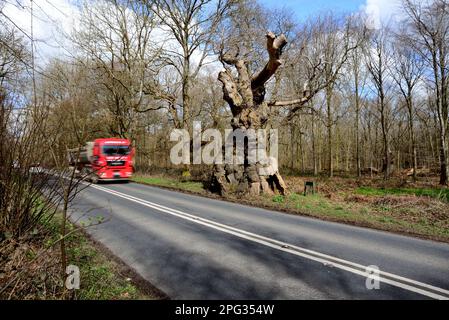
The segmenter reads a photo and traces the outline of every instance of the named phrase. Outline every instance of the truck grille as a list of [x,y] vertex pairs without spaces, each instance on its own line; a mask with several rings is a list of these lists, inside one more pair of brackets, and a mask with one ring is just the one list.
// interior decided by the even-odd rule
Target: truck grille
[[107,161],[107,165],[110,166],[123,166],[125,165],[125,161],[123,160],[116,160],[112,161]]

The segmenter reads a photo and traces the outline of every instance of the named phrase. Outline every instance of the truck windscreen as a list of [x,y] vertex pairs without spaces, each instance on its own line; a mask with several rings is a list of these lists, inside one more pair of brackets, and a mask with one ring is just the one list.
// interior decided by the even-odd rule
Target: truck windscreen
[[116,156],[116,155],[120,156],[127,155],[130,153],[130,149],[129,146],[124,146],[106,145],[108,146],[103,146],[102,150],[104,155],[111,156]]

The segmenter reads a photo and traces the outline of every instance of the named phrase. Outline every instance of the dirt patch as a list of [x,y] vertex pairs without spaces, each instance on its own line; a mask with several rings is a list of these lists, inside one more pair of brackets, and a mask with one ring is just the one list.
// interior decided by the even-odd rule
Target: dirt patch
[[449,228],[449,204],[438,200],[424,197],[408,196],[385,196],[374,199],[373,205],[388,207],[391,216],[400,217],[406,221],[417,222],[421,221],[429,225],[440,225],[438,226]]
[[348,196],[344,197],[345,201],[350,202],[360,203],[369,204],[373,203],[376,199],[372,197],[361,195],[350,195]]
[[377,206],[388,206],[392,207],[407,206],[411,206],[423,202],[419,197],[406,195],[407,196],[393,196],[387,195],[389,196],[385,196],[371,197],[373,198],[372,203],[373,204]]

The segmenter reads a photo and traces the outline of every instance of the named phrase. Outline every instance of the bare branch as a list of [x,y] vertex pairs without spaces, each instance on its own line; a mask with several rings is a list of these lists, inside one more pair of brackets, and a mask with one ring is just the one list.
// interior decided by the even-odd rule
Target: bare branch
[[267,50],[269,54],[269,59],[267,63],[263,69],[252,79],[251,84],[253,90],[254,90],[264,85],[271,77],[282,63],[281,57],[283,49],[287,43],[287,38],[283,34],[277,37],[274,33],[270,32],[266,34],[267,40]]

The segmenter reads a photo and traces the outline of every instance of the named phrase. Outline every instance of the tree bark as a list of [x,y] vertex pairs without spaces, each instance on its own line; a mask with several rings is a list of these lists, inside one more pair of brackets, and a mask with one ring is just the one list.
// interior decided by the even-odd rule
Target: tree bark
[[409,95],[407,99],[406,100],[408,112],[409,132],[409,136],[411,144],[412,150],[412,158],[413,176],[412,174],[413,182],[417,180],[416,170],[417,172],[417,157],[416,140],[414,132],[413,115],[413,104],[410,92],[410,89],[409,91]]
[[331,86],[328,86],[326,90],[326,97],[327,119],[327,125],[326,123],[327,131],[327,136],[328,158],[328,173],[329,177],[333,177],[333,147],[332,142],[333,138],[332,133],[332,114],[331,110],[332,90]]
[[384,164],[383,163],[384,169],[383,167],[384,173],[384,180],[386,180],[389,178],[390,170],[390,159],[389,140],[387,134],[386,121],[385,116],[385,112],[384,101],[382,97],[380,102],[381,106],[381,127],[383,144]]
[[192,132],[190,124],[190,115],[191,111],[190,104],[191,97],[190,96],[190,63],[189,59],[185,59],[183,69],[182,93],[183,109],[183,129],[184,129],[188,130],[191,135]]
[[312,115],[312,124],[311,122],[312,128],[312,151],[313,163],[314,175],[317,176],[318,174],[318,165],[316,147],[316,137],[315,130],[316,132],[315,126],[316,128],[315,121],[315,115]]
[[360,145],[359,147],[360,139],[359,134],[360,112],[360,107],[359,84],[359,72],[358,59],[354,59],[354,74],[355,96],[355,133],[356,155],[356,165],[357,177],[361,178],[361,171],[360,150]]

